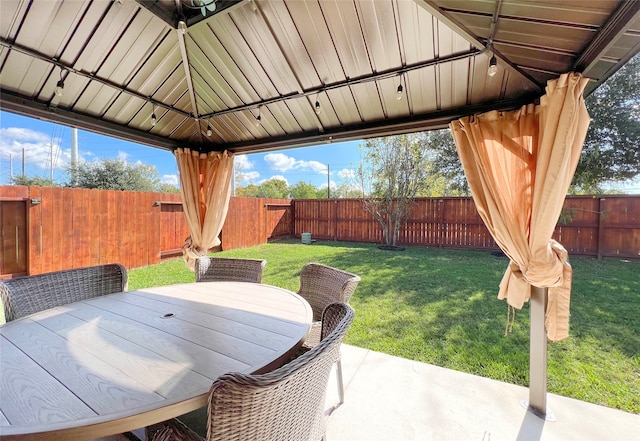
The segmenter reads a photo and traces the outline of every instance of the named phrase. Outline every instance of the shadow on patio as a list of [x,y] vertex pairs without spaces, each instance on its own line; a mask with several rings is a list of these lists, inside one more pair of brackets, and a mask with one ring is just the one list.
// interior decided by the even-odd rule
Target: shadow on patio
[[[342,359],[345,389],[345,403],[333,412],[328,421],[327,441],[420,440],[471,440],[486,441],[509,440],[636,440],[640,429],[640,416],[548,393],[548,408],[557,421],[545,421],[528,412],[522,404],[529,397],[527,388],[427,364],[391,356],[361,348],[342,344]],[[328,385],[327,406],[337,403],[335,368]]]

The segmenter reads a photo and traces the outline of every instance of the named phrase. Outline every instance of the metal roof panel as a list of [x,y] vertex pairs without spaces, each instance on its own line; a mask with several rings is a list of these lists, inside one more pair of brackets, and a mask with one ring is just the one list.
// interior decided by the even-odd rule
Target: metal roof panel
[[[199,10],[178,11],[184,4],[173,0],[58,0],[4,0],[0,2],[0,77],[3,109],[70,124],[114,135],[121,128],[122,136],[164,148],[180,146],[220,150],[228,148],[247,151],[363,137],[437,127],[463,115],[484,110],[512,108],[543,94],[546,81],[573,68],[594,79],[587,87],[587,94],[640,50],[640,2],[629,0],[602,0],[594,3],[580,0],[373,0],[259,0],[248,2],[221,0],[219,11],[203,16]],[[499,72],[493,77],[487,76],[488,61],[495,52]],[[181,12],[189,26],[184,37],[176,29]],[[65,83],[63,96],[53,94],[61,73]],[[396,101],[398,84],[403,84],[403,98]],[[151,128],[150,117],[155,111],[158,122]],[[316,115],[315,100],[321,104],[321,113]],[[212,136],[206,137],[207,124],[211,124]],[[263,123],[255,125],[258,111]]]

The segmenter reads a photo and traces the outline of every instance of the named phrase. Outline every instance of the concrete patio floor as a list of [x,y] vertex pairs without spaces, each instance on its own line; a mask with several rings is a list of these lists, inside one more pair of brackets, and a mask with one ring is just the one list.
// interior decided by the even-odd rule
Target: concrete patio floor
[[[640,441],[640,416],[548,393],[547,403],[557,421],[544,421],[526,410],[522,402],[528,399],[527,388],[427,364],[413,361],[343,344],[342,349],[342,361],[345,390],[345,402],[328,417],[327,441],[415,441],[419,440],[492,441],[564,441],[568,440],[591,441]],[[337,403],[338,397],[334,368],[328,385],[327,409]],[[131,441],[126,436],[121,435],[93,441]],[[144,439],[144,430],[134,432],[140,439]]]
[[[327,441],[453,440],[497,441],[502,440],[598,440],[640,440],[640,416],[548,393],[547,404],[557,421],[545,421],[527,411],[522,403],[529,399],[527,388],[431,365],[391,356],[348,345],[342,345],[342,360],[345,390],[345,403],[334,411],[328,419]],[[335,371],[328,385],[327,406],[338,402]]]

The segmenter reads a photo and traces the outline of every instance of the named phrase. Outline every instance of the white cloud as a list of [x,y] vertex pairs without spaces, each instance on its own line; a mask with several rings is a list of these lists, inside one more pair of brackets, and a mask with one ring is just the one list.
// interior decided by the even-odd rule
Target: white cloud
[[346,168],[341,170],[337,173],[339,177],[346,180],[347,179],[354,179],[356,175],[355,174],[355,170],[351,169],[346,169]]
[[234,159],[234,165],[237,171],[238,170],[248,170],[252,169],[254,164],[248,159],[247,155],[236,155]]
[[283,172],[291,170],[309,170],[321,174],[327,174],[327,165],[317,161],[311,161],[297,160],[294,158],[281,153],[273,153],[265,155],[264,159],[271,169]]
[[0,128],[0,136],[3,140],[7,139],[14,140],[19,140],[26,143],[32,141],[37,144],[42,143],[47,143],[51,140],[49,136],[41,132],[37,132],[30,129],[24,128],[11,127],[7,128]]
[[279,171],[284,172],[294,168],[296,164],[296,160],[293,158],[281,153],[273,153],[265,155],[264,159],[271,168]]
[[70,149],[65,150],[60,147],[60,139],[53,138],[45,133],[25,128],[10,127],[0,129],[0,155],[2,159],[22,162],[22,156],[24,151],[24,159],[25,165],[34,166],[42,170],[49,170],[51,166],[51,155],[53,154],[55,168],[59,169],[66,167],[70,160]]
[[[336,189],[338,186],[335,181],[330,181],[330,188],[332,189]],[[324,183],[319,186],[319,189],[326,189],[327,187],[327,183]]]
[[126,152],[118,150],[117,158],[118,160],[128,162],[128,158],[130,155]]
[[258,185],[270,180],[281,180],[288,184],[288,182],[286,178],[284,176],[280,175],[275,175],[263,180],[262,180],[258,182]]
[[163,175],[160,181],[163,184],[168,184],[173,185],[177,187],[179,186],[178,177],[175,173],[171,175]]
[[301,164],[301,168],[305,169],[306,168],[310,169],[316,173],[325,174],[327,173],[327,165],[319,162],[317,161],[299,161],[302,165]]
[[236,171],[235,178],[236,182],[239,183],[245,182],[250,183],[252,183],[260,177],[260,173],[256,171],[246,172],[240,172]]

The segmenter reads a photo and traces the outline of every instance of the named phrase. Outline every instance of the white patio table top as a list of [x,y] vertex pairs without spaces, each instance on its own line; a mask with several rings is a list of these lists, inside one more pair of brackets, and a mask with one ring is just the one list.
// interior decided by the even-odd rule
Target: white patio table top
[[206,405],[209,388],[216,378],[229,371],[252,373],[268,371],[286,362],[304,341],[312,320],[312,312],[308,303],[295,293],[269,285],[233,282],[203,282],[143,289],[104,296],[50,309],[0,326],[0,434],[2,439],[57,440],[86,440],[128,431],[180,415]]

